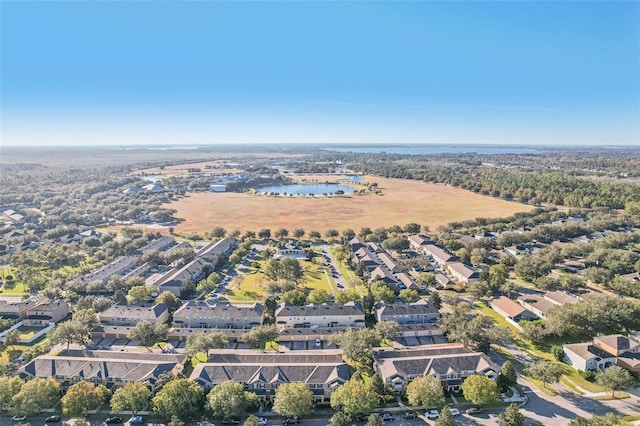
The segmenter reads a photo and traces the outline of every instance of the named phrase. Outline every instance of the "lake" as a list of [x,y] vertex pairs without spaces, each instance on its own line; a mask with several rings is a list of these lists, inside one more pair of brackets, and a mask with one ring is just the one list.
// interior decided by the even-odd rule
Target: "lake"
[[270,186],[257,189],[259,193],[266,194],[276,193],[280,195],[291,195],[295,196],[308,195],[312,195],[316,196],[328,194],[333,194],[340,189],[345,194],[350,194],[354,192],[354,188],[347,186],[335,184],[324,184],[302,184],[280,185]]

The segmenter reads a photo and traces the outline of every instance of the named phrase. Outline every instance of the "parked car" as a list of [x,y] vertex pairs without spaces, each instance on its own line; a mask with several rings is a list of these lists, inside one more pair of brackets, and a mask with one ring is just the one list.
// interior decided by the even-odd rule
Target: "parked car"
[[429,419],[437,419],[439,416],[439,414],[437,410],[430,410],[425,412],[425,416]]
[[117,424],[122,423],[122,418],[121,418],[117,416],[113,416],[105,419],[105,423],[110,424]]
[[56,415],[54,415],[47,417],[45,420],[46,423],[56,423],[60,421],[60,416]]
[[405,420],[410,419],[415,419],[417,418],[417,414],[414,412],[409,411],[411,412],[406,412],[401,415],[401,419]]
[[267,425],[268,421],[267,419],[263,417],[259,417],[258,420],[258,424],[261,425]]
[[295,417],[290,417],[285,419],[283,422],[284,425],[288,425],[293,424],[297,425],[299,422],[299,421],[298,417],[294,416]]
[[394,417],[389,413],[383,413],[380,418],[384,421],[393,421],[394,419]]
[[26,418],[26,416],[22,415],[23,416],[14,415],[12,418],[13,421],[20,422],[25,420]]
[[474,407],[470,407],[472,408],[468,408],[465,412],[467,414],[475,414],[483,412],[484,411],[480,408]]
[[451,408],[450,406],[450,411],[453,416],[457,416],[460,415],[460,411],[456,408]]
[[144,420],[143,417],[139,416],[133,416],[129,418],[129,423],[132,425],[137,425],[144,424]]
[[240,422],[240,418],[236,417],[232,417],[224,419],[220,422],[223,424],[239,424]]

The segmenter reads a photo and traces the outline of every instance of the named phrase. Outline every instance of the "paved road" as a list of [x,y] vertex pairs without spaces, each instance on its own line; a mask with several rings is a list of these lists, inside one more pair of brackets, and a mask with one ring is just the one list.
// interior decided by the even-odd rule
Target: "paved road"
[[342,290],[348,289],[350,286],[340,272],[338,262],[334,258],[329,249],[331,247],[328,245],[321,245],[321,252],[326,261],[329,268],[329,273],[331,274],[334,281],[339,291]]

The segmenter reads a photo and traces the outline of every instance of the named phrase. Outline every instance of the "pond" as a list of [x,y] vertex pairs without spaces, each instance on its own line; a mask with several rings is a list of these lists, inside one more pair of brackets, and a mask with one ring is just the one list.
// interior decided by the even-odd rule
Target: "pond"
[[360,175],[350,175],[349,178],[339,180],[340,183],[359,183],[363,182],[364,178],[364,176]]
[[302,184],[278,185],[259,188],[257,192],[264,194],[291,195],[295,196],[310,195],[317,196],[334,194],[338,191],[343,191],[344,194],[351,194],[354,192],[354,188],[342,185],[327,183],[321,184]]

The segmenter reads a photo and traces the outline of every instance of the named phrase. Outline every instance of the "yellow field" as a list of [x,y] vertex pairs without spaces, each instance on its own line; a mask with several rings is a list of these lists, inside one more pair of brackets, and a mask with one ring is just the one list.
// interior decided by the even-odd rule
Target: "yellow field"
[[[297,227],[308,231],[314,230],[323,233],[327,229],[334,228],[340,231],[349,228],[357,231],[362,227],[379,228],[416,222],[430,227],[433,231],[438,226],[454,221],[459,221],[481,217],[505,217],[517,212],[532,210],[531,206],[485,196],[449,186],[431,184],[418,181],[367,177],[365,181],[378,183],[383,195],[370,194],[339,197],[275,197],[235,193],[196,193],[164,206],[178,210],[176,216],[185,220],[175,227],[176,232],[185,233],[210,231],[214,226],[221,226],[228,230],[253,231],[268,228],[274,231],[280,228],[285,228],[291,231]],[[334,180],[335,176],[317,176],[306,176],[307,180]]]

